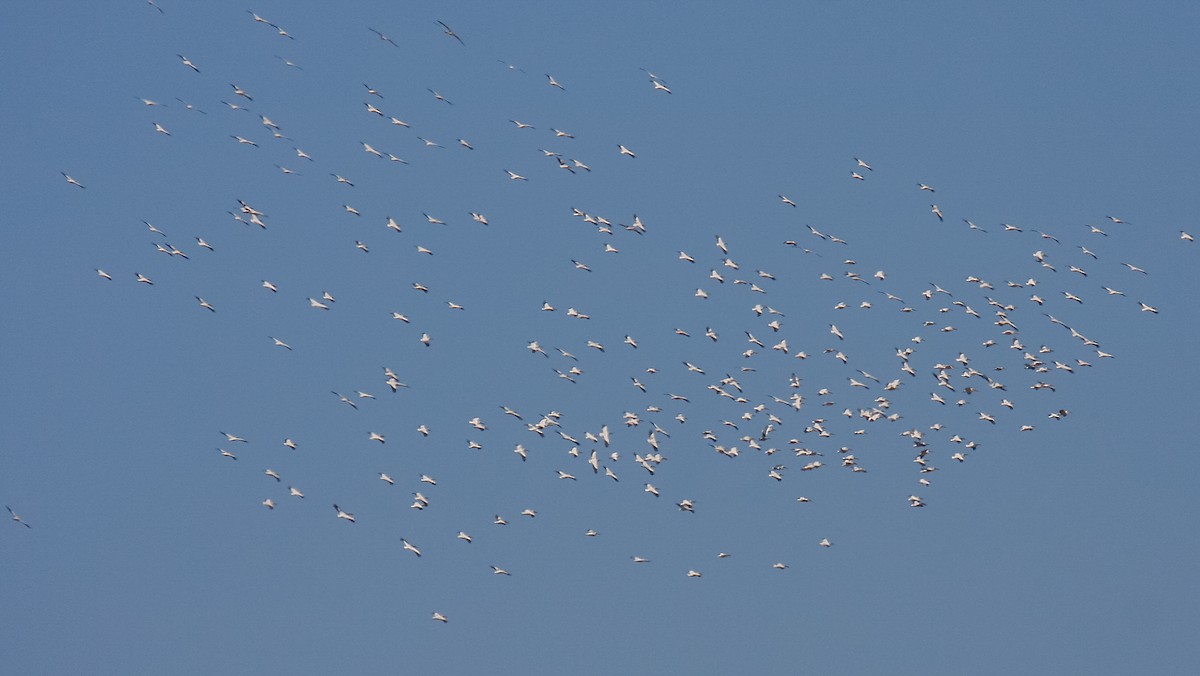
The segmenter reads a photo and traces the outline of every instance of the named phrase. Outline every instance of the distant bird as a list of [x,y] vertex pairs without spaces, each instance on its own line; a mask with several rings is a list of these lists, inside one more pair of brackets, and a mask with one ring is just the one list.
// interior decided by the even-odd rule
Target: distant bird
[[435,21],[443,28],[443,33],[446,35],[455,39],[465,46],[465,44],[460,36],[454,31],[445,23],[439,20]]
[[444,623],[448,623],[447,617],[442,614],[438,612],[432,612],[432,620],[437,621]]
[[15,522],[28,528],[33,528],[30,524],[26,522],[17,514],[12,510],[12,508],[6,505],[6,509],[11,516],[11,520]]
[[635,153],[623,145],[619,145],[618,147],[621,155],[626,155],[632,158],[636,157]]
[[351,513],[346,512],[340,508],[336,503],[333,506],[336,512],[336,517],[339,519],[343,519],[353,523],[356,521],[355,516]]
[[182,65],[191,69],[196,73],[200,73],[201,72],[195,64],[188,58],[181,54],[177,54],[177,56],[181,61]]
[[557,88],[563,91],[566,91],[562,85],[556,81],[554,77],[548,74],[546,74],[548,81],[549,86]]
[[404,538],[401,538],[401,541],[404,551],[409,551],[413,553],[418,557],[422,557],[421,551],[416,547],[407,542]]
[[63,172],[60,172],[65,179],[68,184],[76,186],[80,188],[87,188],[78,181],[69,175]]
[[932,187],[928,185],[923,183],[919,183],[918,186],[919,190],[927,191],[932,192],[937,192]]
[[494,574],[499,575],[511,575],[508,571],[498,567],[494,565],[491,565]]
[[938,221],[944,221],[942,213],[937,204],[932,204],[931,209],[932,213],[940,220]]
[[375,29],[368,27],[368,30],[378,36],[379,39],[385,42],[389,43],[395,47],[399,48],[399,45],[390,38],[381,32]]

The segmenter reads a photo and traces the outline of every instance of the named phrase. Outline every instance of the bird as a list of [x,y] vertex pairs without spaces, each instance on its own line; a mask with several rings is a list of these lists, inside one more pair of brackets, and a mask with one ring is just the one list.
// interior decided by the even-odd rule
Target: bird
[[418,557],[422,557],[421,551],[416,547],[412,545],[403,538],[401,538],[401,541],[404,551],[410,551]]
[[527,178],[509,170],[505,169],[504,171],[506,172],[511,180],[520,180],[527,181]]
[[390,38],[381,32],[373,28],[368,27],[368,30],[378,36],[378,38],[382,41],[389,43],[395,47],[399,48],[399,45]]
[[935,189],[928,185],[923,183],[918,183],[919,190],[932,192],[936,192]]
[[292,352],[292,347],[278,338],[270,337],[273,342],[275,346],[284,348]]
[[12,521],[27,528],[33,528],[30,524],[24,521],[19,515],[15,513],[13,509],[6,504],[6,509],[10,515]]
[[336,512],[336,517],[339,519],[343,519],[348,521],[351,523],[355,523],[356,520],[354,514],[346,512],[342,509],[335,503],[333,506]]
[[623,145],[618,146],[620,154],[628,156],[632,158],[636,158],[636,154],[632,151]]
[[455,538],[465,541],[470,544],[473,540],[471,536],[462,531],[459,531]]
[[64,172],[60,172],[68,184],[73,185],[82,189],[85,189],[86,187],[78,181],[69,175]]
[[443,29],[444,34],[457,40],[461,44],[465,47],[465,44],[460,36],[454,31],[445,23],[440,20],[437,20],[436,23],[440,25]]
[[495,575],[512,575],[508,571],[498,567],[494,565],[490,565]]
[[944,221],[942,213],[937,204],[932,204],[931,209],[932,213],[937,217],[939,221]]
[[108,273],[101,269],[97,268],[96,271],[99,276],[108,280],[112,282],[112,276]]
[[432,613],[432,620],[444,623],[448,623],[447,617],[441,613],[436,611]]
[[564,87],[559,83],[556,80],[552,75],[546,74],[548,81],[549,86],[557,88],[563,91],[566,91]]

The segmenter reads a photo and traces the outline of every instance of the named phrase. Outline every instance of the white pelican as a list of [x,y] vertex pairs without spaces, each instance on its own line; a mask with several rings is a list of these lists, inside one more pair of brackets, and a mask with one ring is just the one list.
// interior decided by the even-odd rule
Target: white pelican
[[401,542],[404,550],[413,552],[417,557],[421,557],[422,555],[419,549],[409,543],[403,538],[401,538]]
[[6,504],[6,509],[9,513],[12,521],[24,526],[27,528],[31,528],[31,525],[26,522],[8,506]]
[[619,153],[622,155],[626,155],[632,158],[636,158],[636,154],[623,145],[619,145]]
[[352,523],[356,522],[353,514],[346,512],[340,508],[337,504],[332,505],[336,511],[336,515],[338,519],[344,519]]
[[65,179],[68,184],[76,186],[80,188],[84,188],[87,187],[83,185],[75,179],[64,172],[60,172]]

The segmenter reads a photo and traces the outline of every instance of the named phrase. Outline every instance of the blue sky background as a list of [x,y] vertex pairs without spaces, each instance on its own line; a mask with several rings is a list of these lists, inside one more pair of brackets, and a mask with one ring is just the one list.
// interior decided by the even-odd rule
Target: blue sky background
[[[1179,232],[1200,236],[1194,175],[1198,9],[1188,4],[761,3],[754,6],[539,3],[261,3],[250,8],[296,38],[283,38],[239,4],[159,1],[163,13],[144,3],[7,3],[0,10],[3,226],[0,352],[0,499],[26,521],[0,527],[0,660],[13,674],[444,673],[1192,674],[1198,669],[1194,409],[1197,245]],[[585,464],[601,425],[612,430],[614,483]],[[652,477],[634,461],[656,423],[663,460]],[[1006,304],[1025,350],[1011,350],[987,298]],[[885,395],[897,422],[847,418]],[[923,430],[934,472],[919,474],[909,430]],[[749,400],[738,404],[707,389],[729,373]],[[240,199],[265,213],[266,230],[234,220]],[[1042,314],[1059,318],[1116,357],[1104,359]],[[1008,389],[960,376],[959,353]],[[592,171],[569,175],[539,149],[582,160]],[[778,334],[750,309],[758,302],[784,312]],[[563,415],[542,439],[525,428],[552,409]],[[799,446],[823,453],[821,469],[803,473]],[[572,215],[572,208],[612,221],[611,235]],[[952,393],[936,385],[934,364],[951,364]],[[772,400],[796,391],[806,398],[799,413]],[[1025,351],[1045,361],[1048,374],[1021,368]],[[408,161],[406,166],[364,153],[362,142]],[[901,372],[896,349],[908,347],[916,378]],[[405,129],[367,111],[367,102],[412,125]],[[783,423],[754,451],[770,413]],[[336,299],[327,312],[308,306],[325,291]],[[714,453],[706,429],[740,456]],[[847,446],[867,473],[839,465]],[[390,393],[384,366],[410,387]],[[335,518],[334,502],[358,517],[354,525]],[[275,139],[259,118],[266,114],[288,139]],[[818,418],[832,437],[804,432]],[[579,367],[574,385],[553,372]],[[806,224],[847,244],[814,238]],[[626,231],[636,213],[648,232]]]

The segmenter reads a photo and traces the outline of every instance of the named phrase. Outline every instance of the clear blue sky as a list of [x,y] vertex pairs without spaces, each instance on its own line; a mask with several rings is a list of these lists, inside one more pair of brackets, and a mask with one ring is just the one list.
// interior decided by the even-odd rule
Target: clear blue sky
[[[0,9],[3,223],[0,353],[0,500],[24,520],[0,522],[0,663],[11,674],[438,673],[1191,674],[1200,669],[1195,488],[1196,275],[1200,228],[1194,172],[1198,9],[1190,4],[1076,3],[690,3],[347,3],[285,2],[239,3],[5,3]],[[653,428],[662,460],[643,468]],[[923,474],[910,430],[927,443]],[[528,429],[553,410],[560,425]],[[409,387],[390,392],[384,367]],[[267,225],[248,224],[239,199]],[[612,447],[587,439],[609,428]]]

